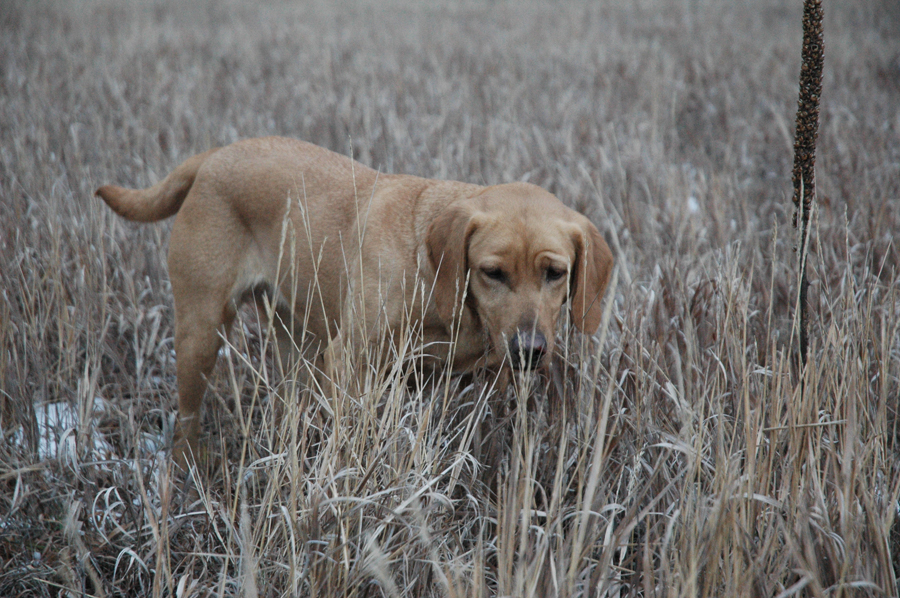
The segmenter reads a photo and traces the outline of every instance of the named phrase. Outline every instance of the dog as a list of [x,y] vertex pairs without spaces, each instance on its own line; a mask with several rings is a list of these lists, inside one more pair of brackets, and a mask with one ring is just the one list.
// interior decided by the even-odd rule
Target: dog
[[613,265],[613,255],[597,228],[587,219],[538,186],[520,182],[488,186],[381,173],[331,151],[296,139],[269,137],[241,141],[191,157],[154,186],[139,191],[106,184],[95,191],[119,216],[135,222],[156,222],[175,215],[168,251],[168,266],[174,298],[178,409],[174,455],[181,465],[197,453],[202,399],[219,351],[241,304],[255,300],[274,326],[280,355],[307,350],[333,365],[347,345],[356,353],[374,343],[397,343],[402,330],[418,325],[422,350],[432,365],[460,371],[501,368],[534,369],[544,365],[553,352],[558,320],[566,303],[573,326],[590,335],[598,330],[602,314],[600,305]]

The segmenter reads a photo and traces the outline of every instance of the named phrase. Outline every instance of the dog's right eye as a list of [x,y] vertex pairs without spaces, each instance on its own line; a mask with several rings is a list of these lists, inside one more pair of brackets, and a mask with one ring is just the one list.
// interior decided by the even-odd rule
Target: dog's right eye
[[483,274],[488,278],[495,281],[501,282],[505,281],[506,277],[502,269],[497,267],[486,267],[482,269]]

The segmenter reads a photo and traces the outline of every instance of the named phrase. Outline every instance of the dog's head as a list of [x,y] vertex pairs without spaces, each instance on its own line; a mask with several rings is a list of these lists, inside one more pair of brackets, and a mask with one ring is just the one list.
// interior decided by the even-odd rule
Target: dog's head
[[489,187],[474,197],[455,202],[431,223],[427,237],[429,259],[436,272],[434,296],[439,315],[448,324],[464,310],[469,310],[488,338],[487,365],[497,365],[508,355],[513,368],[533,369],[545,363],[553,349],[557,323],[564,304],[568,302],[573,323],[588,335],[596,332],[601,320],[601,302],[613,265],[611,252],[595,226],[585,217],[566,207],[553,195],[533,185],[514,183]]

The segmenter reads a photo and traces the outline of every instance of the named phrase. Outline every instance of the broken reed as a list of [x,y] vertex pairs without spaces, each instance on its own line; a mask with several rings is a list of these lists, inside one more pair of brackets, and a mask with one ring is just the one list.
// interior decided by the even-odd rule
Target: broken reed
[[798,109],[796,119],[793,174],[793,200],[795,207],[793,225],[799,228],[799,295],[798,299],[800,358],[802,367],[806,367],[808,354],[808,313],[806,263],[810,209],[815,199],[815,173],[814,169],[819,118],[819,102],[821,93],[824,56],[823,37],[823,9],[821,0],[805,0],[803,15],[803,36],[802,59],[799,83]]

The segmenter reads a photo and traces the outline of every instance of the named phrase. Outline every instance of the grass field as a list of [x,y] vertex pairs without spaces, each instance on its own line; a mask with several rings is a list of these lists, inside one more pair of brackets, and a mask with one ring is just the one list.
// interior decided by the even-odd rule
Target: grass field
[[[790,173],[801,37],[801,0],[635,0],[627,2],[308,2],[0,1],[0,596],[896,596],[900,564],[900,249],[900,4],[892,0],[826,1],[826,60],[810,264],[812,360],[805,372],[797,368],[793,314],[797,288]],[[118,220],[92,193],[101,183],[148,186],[192,154],[239,139],[270,134],[298,137],[354,157],[378,170],[483,183],[525,180],[541,185],[593,219],[617,257],[617,284],[606,294],[611,318],[593,340],[562,329],[559,355],[547,374],[516,383],[508,416],[484,374],[423,384],[411,368],[381,372],[368,396],[332,402],[295,380],[277,383],[265,331],[244,311],[206,397],[206,471],[187,481],[167,461],[176,398],[171,297],[164,261],[169,225],[136,226]]]

